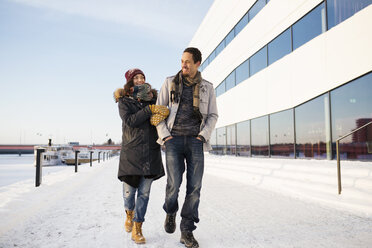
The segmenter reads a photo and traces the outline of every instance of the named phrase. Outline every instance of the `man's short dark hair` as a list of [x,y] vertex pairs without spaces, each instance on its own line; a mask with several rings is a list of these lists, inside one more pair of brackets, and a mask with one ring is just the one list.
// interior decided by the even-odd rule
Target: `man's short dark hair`
[[194,47],[189,47],[184,50],[184,54],[186,52],[191,53],[195,64],[196,63],[197,63],[199,60],[201,64],[202,58],[202,57],[201,53],[199,49]]

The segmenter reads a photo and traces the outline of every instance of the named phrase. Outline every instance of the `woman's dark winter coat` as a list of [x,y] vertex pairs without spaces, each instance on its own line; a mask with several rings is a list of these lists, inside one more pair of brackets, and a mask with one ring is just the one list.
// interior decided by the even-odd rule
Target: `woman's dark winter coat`
[[122,143],[118,175],[119,180],[124,181],[134,187],[138,187],[139,180],[139,176],[144,176],[147,178],[152,178],[157,179],[165,175],[161,155],[160,145],[156,142],[158,138],[156,127],[150,124],[151,111],[148,105],[155,103],[156,97],[153,98],[151,102],[140,102],[129,97],[125,96],[118,99],[119,114],[122,120]]

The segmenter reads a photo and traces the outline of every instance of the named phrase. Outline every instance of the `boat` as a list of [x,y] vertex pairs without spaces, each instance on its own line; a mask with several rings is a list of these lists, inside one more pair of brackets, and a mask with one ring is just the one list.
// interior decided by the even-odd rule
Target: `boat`
[[[80,148],[79,151],[80,151],[78,154],[78,164],[89,163],[90,163],[90,151],[92,151],[92,160],[93,162],[97,160],[98,160],[98,151],[96,150],[90,150],[86,148]],[[64,160],[66,165],[75,165],[75,152],[72,152],[67,155]]]
[[74,156],[74,152],[73,147],[69,145],[64,145],[66,146],[60,146],[58,150],[60,158],[61,158],[62,163],[67,163],[64,161],[72,156]]
[[36,159],[37,154],[36,150],[39,149],[45,149],[45,150],[41,155],[41,165],[44,166],[48,166],[63,165],[58,149],[60,147],[56,146],[36,146],[34,147],[35,161],[35,167],[36,165]]

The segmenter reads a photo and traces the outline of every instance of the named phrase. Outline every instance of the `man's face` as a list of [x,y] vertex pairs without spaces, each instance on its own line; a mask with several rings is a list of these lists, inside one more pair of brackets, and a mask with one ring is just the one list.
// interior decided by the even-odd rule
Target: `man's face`
[[200,61],[199,61],[196,63],[195,64],[191,53],[185,52],[184,52],[181,59],[182,73],[183,76],[193,78],[196,74],[200,65]]

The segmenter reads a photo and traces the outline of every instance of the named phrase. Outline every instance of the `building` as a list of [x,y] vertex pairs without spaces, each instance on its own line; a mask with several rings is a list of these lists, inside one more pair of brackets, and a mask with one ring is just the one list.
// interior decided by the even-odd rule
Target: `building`
[[[297,158],[335,159],[335,140],[349,133],[372,118],[372,0],[239,0],[233,1],[215,0],[189,45],[201,49],[203,60],[200,69],[204,78],[214,84],[220,116],[211,140],[215,153],[242,156],[282,157]],[[372,124],[357,133],[340,140],[341,159],[372,161]]]

